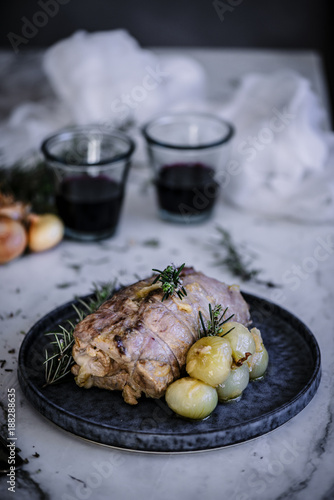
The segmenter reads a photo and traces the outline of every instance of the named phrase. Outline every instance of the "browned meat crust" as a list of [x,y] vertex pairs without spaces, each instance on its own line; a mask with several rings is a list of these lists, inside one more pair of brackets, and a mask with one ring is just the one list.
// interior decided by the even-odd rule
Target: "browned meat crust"
[[88,316],[76,326],[74,332],[75,344],[73,348],[73,356],[76,363],[72,369],[77,384],[86,388],[94,386],[111,390],[122,390],[123,399],[130,404],[136,404],[138,398],[144,393],[147,397],[158,398],[162,396],[171,382],[180,377],[181,371],[184,367],[187,353],[190,347],[198,338],[199,324],[199,310],[208,319],[208,305],[222,304],[223,308],[228,307],[228,313],[235,315],[233,319],[247,325],[251,322],[248,307],[236,286],[229,286],[192,269],[187,267],[182,274],[183,284],[187,292],[182,301],[176,296],[161,302],[163,294],[159,284],[152,285],[154,277],[143,280],[121,290],[105,303],[94,313]]

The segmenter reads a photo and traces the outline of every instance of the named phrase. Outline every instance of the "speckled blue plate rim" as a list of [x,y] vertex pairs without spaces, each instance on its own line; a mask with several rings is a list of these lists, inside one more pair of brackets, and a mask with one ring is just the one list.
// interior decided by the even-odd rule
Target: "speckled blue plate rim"
[[[204,432],[179,432],[176,436],[143,430],[120,430],[112,425],[97,424],[79,415],[71,413],[47,398],[31,381],[26,370],[24,358],[30,343],[34,336],[38,337],[40,329],[44,327],[44,323],[52,318],[60,317],[65,321],[69,315],[73,304],[79,304],[78,300],[72,300],[58,307],[40,319],[27,333],[22,343],[19,354],[18,375],[20,385],[25,395],[30,402],[41,414],[61,428],[89,440],[101,444],[131,450],[160,453],[199,451],[214,449],[241,443],[260,436],[275,429],[292,418],[305,408],[314,396],[320,383],[321,375],[321,358],[319,346],[314,336],[307,326],[291,313],[285,309],[265,299],[246,293],[242,293],[246,300],[253,305],[257,303],[261,305],[260,313],[264,316],[277,313],[287,321],[292,322],[298,328],[298,332],[309,346],[314,360],[314,368],[308,382],[298,394],[290,401],[271,411],[266,413],[261,417],[250,419],[244,424],[239,424],[226,429],[209,429]],[[86,295],[84,300],[92,295]]]

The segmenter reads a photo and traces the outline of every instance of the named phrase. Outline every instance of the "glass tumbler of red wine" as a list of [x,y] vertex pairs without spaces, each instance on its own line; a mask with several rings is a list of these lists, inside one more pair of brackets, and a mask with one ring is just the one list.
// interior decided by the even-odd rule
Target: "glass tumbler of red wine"
[[231,141],[234,134],[234,127],[226,121],[214,115],[195,112],[165,114],[153,119],[143,127],[143,134],[146,140],[149,159],[152,166],[160,217],[165,220],[183,223],[201,222],[209,218],[212,212],[220,190],[219,179],[229,158]]
[[93,125],[68,127],[45,139],[41,148],[48,166],[53,169],[55,180],[55,194],[57,210],[65,225],[67,236],[77,239],[90,241],[111,237],[116,231],[120,217],[124,196],[127,177],[130,165],[131,157],[135,147],[134,142],[126,135],[105,126]]

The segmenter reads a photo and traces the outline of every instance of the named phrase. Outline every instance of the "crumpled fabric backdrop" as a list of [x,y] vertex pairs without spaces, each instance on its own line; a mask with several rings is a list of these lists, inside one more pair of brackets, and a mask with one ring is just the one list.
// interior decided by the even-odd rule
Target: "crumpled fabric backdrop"
[[11,164],[27,153],[29,149],[38,149],[42,140],[51,133],[64,126],[76,124],[102,123],[118,126],[131,120],[141,124],[152,115],[174,104],[205,99],[205,73],[197,62],[185,57],[158,57],[151,51],[142,49],[136,40],[123,30],[114,31],[91,33],[81,31],[47,49],[43,58],[43,66],[50,84],[54,91],[54,97],[38,103],[25,102],[14,109],[8,120],[0,125],[0,149],[3,163]]
[[244,77],[231,102],[220,110],[220,114],[235,124],[236,130],[230,172],[228,165],[226,181],[229,185],[225,196],[232,202],[241,207],[269,215],[278,215],[311,221],[333,220],[334,214],[334,134],[324,128],[325,115],[316,96],[312,90],[309,81],[292,71],[286,70],[271,74],[249,74]]
[[[3,163],[9,165],[30,152],[38,150],[41,142],[46,136],[65,125],[74,124],[100,123],[120,126],[130,122],[141,125],[153,116],[165,110],[194,108],[214,112],[233,123],[236,129],[231,157],[222,180],[225,199],[241,208],[276,217],[287,217],[308,222],[326,222],[334,219],[334,134],[324,127],[324,112],[308,81],[294,71],[282,71],[272,74],[248,74],[242,79],[228,105],[206,100],[207,79],[203,68],[194,60],[181,56],[158,56],[149,50],[141,48],[137,41],[124,30],[106,32],[88,33],[81,31],[57,43],[45,52],[43,66],[54,93],[53,97],[38,103],[26,102],[14,109],[8,120],[0,124],[0,149]],[[145,155],[138,128],[132,128],[139,145],[136,156]]]

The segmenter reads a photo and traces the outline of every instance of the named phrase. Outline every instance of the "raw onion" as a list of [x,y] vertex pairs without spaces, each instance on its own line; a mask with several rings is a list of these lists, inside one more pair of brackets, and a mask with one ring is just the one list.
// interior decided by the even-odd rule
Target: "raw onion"
[[26,247],[27,243],[27,235],[26,231],[24,227],[20,222],[5,216],[0,216],[0,264],[6,263],[16,258],[21,255],[24,251]]
[[64,233],[64,225],[60,218],[53,214],[46,214],[42,215],[30,214],[29,219],[30,224],[29,226],[28,245],[30,250],[34,252],[40,252],[51,248],[58,244],[63,239]]

